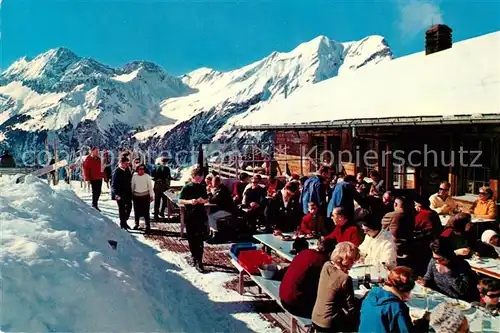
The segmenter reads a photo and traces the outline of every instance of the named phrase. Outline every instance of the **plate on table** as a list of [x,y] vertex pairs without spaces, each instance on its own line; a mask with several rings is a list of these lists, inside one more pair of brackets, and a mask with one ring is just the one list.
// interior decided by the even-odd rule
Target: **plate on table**
[[283,235],[281,239],[284,241],[292,241],[293,239],[293,237],[288,235]]
[[307,239],[312,239],[316,237],[312,234],[306,234],[305,237]]
[[428,297],[429,295],[429,294],[433,292],[431,288],[428,288],[420,286],[420,288],[414,288],[412,291],[412,296],[419,298],[425,298],[427,294]]
[[410,316],[412,319],[413,320],[417,320],[423,318],[423,317],[425,314],[425,309],[413,308],[411,308],[410,311]]
[[450,305],[455,308],[463,312],[467,312],[471,310],[472,306],[467,302],[460,300],[455,300],[451,302],[450,301]]

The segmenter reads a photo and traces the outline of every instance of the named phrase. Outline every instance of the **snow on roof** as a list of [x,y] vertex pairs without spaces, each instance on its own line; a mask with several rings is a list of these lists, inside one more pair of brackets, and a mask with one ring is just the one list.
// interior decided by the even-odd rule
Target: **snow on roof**
[[329,79],[297,92],[285,100],[274,102],[250,114],[238,124],[241,129],[254,129],[277,128],[288,125],[309,124],[316,122],[328,123],[332,125],[350,120],[366,120],[386,123],[392,118],[436,116],[443,119],[464,115],[480,119],[483,114],[500,121],[500,31],[457,43],[450,49],[426,56],[424,52],[418,53],[355,71],[346,75]]

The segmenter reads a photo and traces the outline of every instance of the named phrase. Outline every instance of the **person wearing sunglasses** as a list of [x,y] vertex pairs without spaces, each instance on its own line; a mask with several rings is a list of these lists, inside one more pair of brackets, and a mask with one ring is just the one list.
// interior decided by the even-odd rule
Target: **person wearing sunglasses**
[[446,181],[442,181],[439,186],[438,193],[431,195],[429,199],[430,203],[430,208],[437,212],[438,214],[443,215],[450,215],[454,213],[457,209],[456,204],[453,198],[449,195],[451,184]]
[[493,198],[493,192],[490,187],[484,186],[479,189],[478,198],[473,204],[470,210],[470,214],[473,214],[475,218],[480,218],[484,219],[493,220],[496,218],[496,204]]
[[479,292],[477,288],[477,276],[472,270],[467,261],[456,255],[454,250],[448,239],[444,238],[439,238],[431,243],[432,257],[428,265],[427,272],[423,278],[418,279],[418,283],[435,290],[443,294],[456,299],[460,299],[469,302],[479,301]]

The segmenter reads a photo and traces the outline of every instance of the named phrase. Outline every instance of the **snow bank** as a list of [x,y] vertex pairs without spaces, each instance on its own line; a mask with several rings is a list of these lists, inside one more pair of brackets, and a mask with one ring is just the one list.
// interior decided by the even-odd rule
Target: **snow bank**
[[[53,189],[38,179],[28,177],[25,184],[15,184],[12,177],[1,177],[0,182],[0,220],[2,224],[2,235],[0,243],[1,282],[0,286],[1,302],[0,330],[5,332],[14,331],[34,332],[39,331],[72,332],[77,331],[98,332],[193,332],[222,331],[244,332],[250,329],[227,311],[222,311],[207,296],[180,275],[178,266],[166,262],[157,257],[153,250],[118,228],[112,221],[91,208],[75,195],[71,188],[64,185]],[[118,244],[114,251],[107,240],[115,240]]]

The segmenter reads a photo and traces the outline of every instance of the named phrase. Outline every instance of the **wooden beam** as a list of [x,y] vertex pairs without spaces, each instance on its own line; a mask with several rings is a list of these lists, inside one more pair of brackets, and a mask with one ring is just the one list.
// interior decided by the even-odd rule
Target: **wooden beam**
[[[385,156],[385,170],[386,188],[387,190],[392,189],[393,185],[392,174],[392,167],[393,169],[391,156],[387,153]],[[386,142],[386,146],[385,148],[386,153],[390,151],[390,146],[389,142]]]

